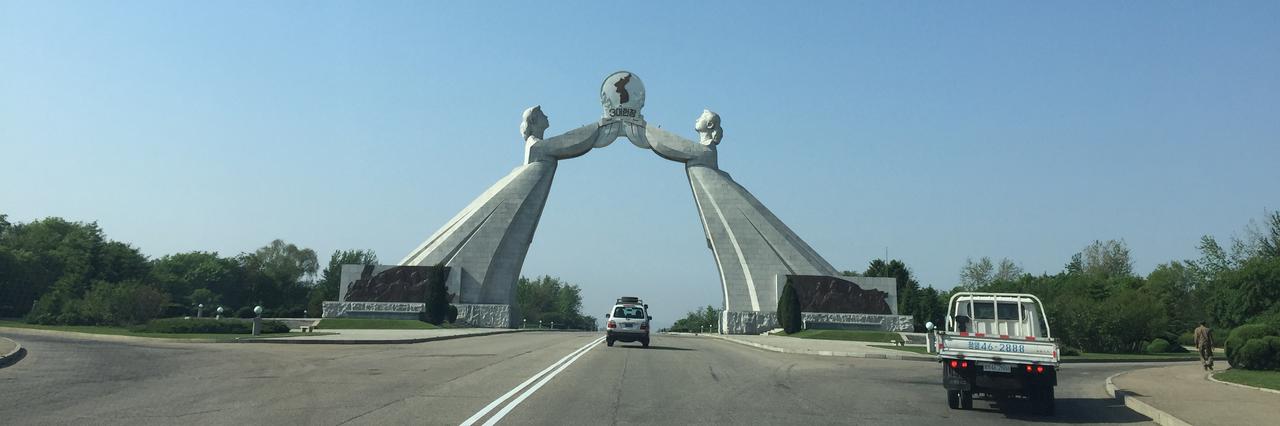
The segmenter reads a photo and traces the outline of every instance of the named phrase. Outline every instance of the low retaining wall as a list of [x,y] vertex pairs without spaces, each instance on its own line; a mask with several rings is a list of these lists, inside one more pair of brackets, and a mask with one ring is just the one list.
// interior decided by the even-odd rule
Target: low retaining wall
[[458,322],[475,327],[492,328],[514,328],[514,313],[511,305],[501,304],[454,304],[458,309]]
[[[836,328],[900,332],[913,330],[913,317],[909,315],[882,315],[870,314],[802,312],[802,320],[813,328]],[[724,311],[721,315],[721,334],[759,334],[780,327],[775,312],[735,311]]]

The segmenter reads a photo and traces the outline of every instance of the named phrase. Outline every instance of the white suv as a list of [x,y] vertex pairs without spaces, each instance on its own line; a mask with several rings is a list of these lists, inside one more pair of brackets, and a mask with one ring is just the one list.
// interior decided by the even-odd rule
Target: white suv
[[648,306],[636,297],[620,297],[617,301],[612,310],[607,316],[607,330],[606,341],[608,346],[613,346],[615,341],[630,342],[639,341],[644,347],[648,347],[650,342],[650,321],[652,317],[647,313]]

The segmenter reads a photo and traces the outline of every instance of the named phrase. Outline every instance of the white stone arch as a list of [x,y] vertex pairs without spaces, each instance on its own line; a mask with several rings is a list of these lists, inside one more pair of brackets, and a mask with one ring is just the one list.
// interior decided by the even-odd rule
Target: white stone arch
[[[786,275],[837,275],[837,271],[751,194],[718,167],[717,148],[723,135],[718,114],[705,110],[693,125],[700,138],[696,142],[647,124],[638,111],[643,105],[643,87],[632,74],[631,103],[608,98],[607,88],[623,71],[607,78],[602,95],[606,113],[603,119],[551,138],[542,138],[549,122],[539,106],[525,110],[521,131],[525,139],[525,162],[488,189],[401,261],[400,265],[443,265],[451,267],[450,289],[463,305],[484,305],[506,311],[508,326],[515,326],[514,304],[515,286],[551,188],[558,161],[583,155],[594,148],[607,146],[621,136],[663,158],[684,164],[706,240],[720,272],[726,315],[722,317],[722,327],[749,332],[768,325],[775,310],[779,290]],[[870,285],[888,293],[892,299],[896,292],[879,281]],[[759,323],[735,328],[726,324],[733,321]],[[736,320],[734,314],[748,319]]]

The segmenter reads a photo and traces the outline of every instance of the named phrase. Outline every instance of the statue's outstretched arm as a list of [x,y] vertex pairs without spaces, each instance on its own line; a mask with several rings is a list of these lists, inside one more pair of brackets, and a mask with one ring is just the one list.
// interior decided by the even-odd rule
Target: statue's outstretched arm
[[617,137],[617,132],[610,127],[616,127],[616,123],[610,120],[604,120],[577,128],[551,138],[543,139],[543,135],[550,122],[542,112],[539,105],[527,110],[521,127],[526,143],[525,165],[537,161],[546,161],[572,158],[583,155],[597,145],[601,138]]
[[722,134],[719,128],[719,116],[709,111],[704,111],[703,115],[695,123],[695,128],[701,135],[700,142],[695,142],[659,128],[650,126],[646,128],[646,135],[650,148],[658,155],[669,160],[686,163],[688,165],[701,165],[718,169],[716,147]]

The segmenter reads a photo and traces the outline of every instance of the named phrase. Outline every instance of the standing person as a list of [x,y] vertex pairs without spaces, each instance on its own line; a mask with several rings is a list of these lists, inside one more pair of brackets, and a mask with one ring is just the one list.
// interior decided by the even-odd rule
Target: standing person
[[1208,327],[1204,321],[1200,321],[1199,326],[1194,331],[1195,345],[1198,349],[1203,366],[1205,370],[1213,370],[1213,350],[1214,344],[1212,334],[1212,330]]

